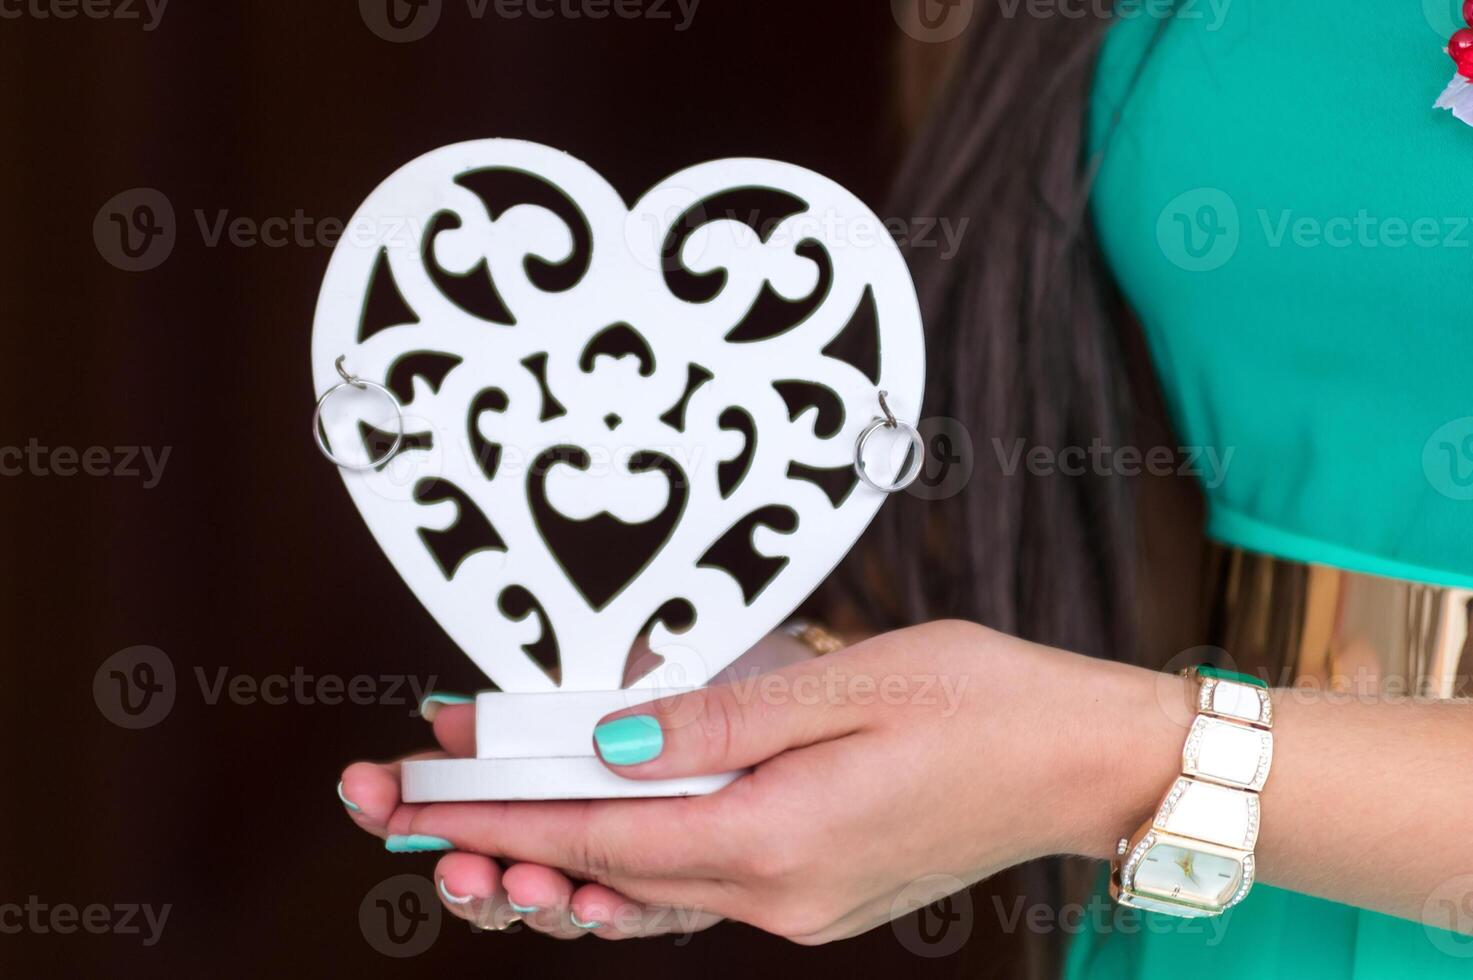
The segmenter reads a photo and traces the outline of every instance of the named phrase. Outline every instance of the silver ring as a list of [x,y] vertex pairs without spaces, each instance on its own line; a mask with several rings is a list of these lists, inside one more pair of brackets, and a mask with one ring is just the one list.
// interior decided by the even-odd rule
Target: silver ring
[[[861,481],[873,489],[887,494],[904,490],[916,480],[924,463],[924,441],[916,427],[890,416],[877,418],[860,433],[855,447],[855,471]],[[902,430],[908,436],[912,449],[910,463],[894,482],[887,486],[877,482],[867,473],[864,463],[864,453],[867,442],[876,431],[887,428]]]
[[[344,380],[327,390],[317,402],[312,419],[312,429],[314,440],[321,453],[330,461],[341,468],[356,471],[368,470],[378,467],[393,457],[402,446],[404,439],[404,419],[402,406],[395,394],[382,384],[360,378],[346,371],[343,366],[344,357],[339,357],[334,365]],[[321,418],[324,405],[336,392],[349,387],[362,390],[371,389],[383,394],[394,407],[397,424],[392,445],[382,457],[363,463],[346,462],[334,455],[327,444],[321,423]]]

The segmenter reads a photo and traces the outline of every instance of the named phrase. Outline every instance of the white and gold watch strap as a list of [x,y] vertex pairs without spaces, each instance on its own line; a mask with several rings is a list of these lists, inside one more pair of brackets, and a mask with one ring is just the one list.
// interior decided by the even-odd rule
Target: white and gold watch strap
[[[1112,880],[1112,893],[1123,903],[1186,916],[1214,915],[1242,901],[1252,887],[1255,871],[1254,855],[1261,819],[1259,793],[1268,778],[1273,758],[1273,707],[1266,684],[1256,678],[1202,666],[1184,673],[1199,682],[1192,702],[1197,711],[1182,751],[1182,773],[1166,794],[1152,819],[1131,839],[1122,839]],[[1242,866],[1242,883],[1222,906],[1205,907],[1160,896],[1136,896],[1134,889],[1137,868],[1152,848],[1161,843],[1231,858]]]

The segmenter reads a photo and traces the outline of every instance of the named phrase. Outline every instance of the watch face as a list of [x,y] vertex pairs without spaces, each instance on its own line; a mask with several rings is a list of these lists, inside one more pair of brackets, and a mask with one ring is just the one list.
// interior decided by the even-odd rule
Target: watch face
[[1135,871],[1134,891],[1206,907],[1222,907],[1231,899],[1242,880],[1242,867],[1237,859],[1186,848],[1175,844],[1163,842],[1151,847]]

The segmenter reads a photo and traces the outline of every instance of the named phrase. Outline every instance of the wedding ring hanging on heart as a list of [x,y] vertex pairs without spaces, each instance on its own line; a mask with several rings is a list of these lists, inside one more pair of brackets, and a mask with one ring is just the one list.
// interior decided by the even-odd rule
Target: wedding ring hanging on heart
[[[897,418],[888,406],[886,391],[880,390],[877,395],[882,415],[875,418],[859,435],[855,449],[855,471],[860,480],[872,489],[888,494],[904,490],[918,478],[924,462],[924,441],[916,427]],[[870,439],[883,430],[905,436],[905,440],[892,440],[887,459],[895,460],[897,451],[903,451],[899,465],[892,468],[900,474],[890,483],[882,483],[871,477],[866,453]]]
[[[386,386],[357,376],[344,367],[345,355],[336,358],[335,367],[342,381],[327,390],[317,401],[312,420],[312,432],[319,451],[331,462],[343,469],[356,471],[373,469],[387,463],[401,448],[405,435],[403,408],[397,396]],[[335,422],[334,428],[341,432],[346,431],[351,435],[355,427],[366,426],[372,431],[392,438],[388,448],[380,454],[374,455],[366,435],[361,441],[365,446],[365,460],[346,458],[334,452],[328,430],[329,421]],[[370,415],[361,404],[366,398],[392,410],[392,416],[384,414]],[[345,415],[329,420],[325,408],[335,396],[342,396],[337,401],[345,411]],[[393,423],[391,431],[385,427],[391,418]]]

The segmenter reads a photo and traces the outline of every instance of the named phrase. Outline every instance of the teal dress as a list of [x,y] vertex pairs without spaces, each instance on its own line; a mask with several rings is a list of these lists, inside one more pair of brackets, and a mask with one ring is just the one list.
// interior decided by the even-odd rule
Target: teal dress
[[[1343,0],[1337,3],[1279,0],[1192,1],[1164,26],[1147,16],[1122,17],[1106,38],[1094,82],[1089,141],[1101,160],[1092,213],[1104,255],[1145,332],[1182,444],[1214,448],[1227,463],[1220,477],[1205,482],[1210,536],[1231,545],[1294,560],[1462,588],[1473,586],[1473,127],[1432,106],[1454,72],[1441,49],[1460,22],[1458,0]],[[1473,939],[1261,885],[1215,926],[1146,915],[1143,929],[1091,928],[1071,945],[1067,974],[1073,978],[1293,978],[1473,978]]]

